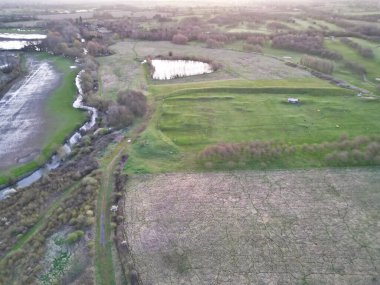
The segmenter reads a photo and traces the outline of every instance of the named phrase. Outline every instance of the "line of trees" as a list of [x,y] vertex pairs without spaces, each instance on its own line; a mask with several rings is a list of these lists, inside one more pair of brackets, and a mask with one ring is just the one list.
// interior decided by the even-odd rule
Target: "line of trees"
[[307,144],[294,146],[279,142],[267,141],[258,141],[238,143],[226,143],[208,146],[198,154],[197,161],[201,167],[210,168],[220,168],[243,167],[258,165],[260,167],[280,164],[286,165],[288,160],[290,161],[299,156],[308,156],[312,160],[317,161],[318,165],[323,164],[335,166],[376,165],[380,165],[380,136],[360,136],[350,139],[347,134],[342,134],[340,138],[334,141],[316,144]]
[[300,61],[301,65],[303,65],[310,68],[323,73],[328,74],[332,74],[334,70],[334,66],[333,62],[329,61],[330,60],[321,59],[317,57],[307,55],[303,55]]
[[[107,40],[96,33],[89,31],[87,27],[81,23],[77,25],[72,21],[64,20],[59,21],[52,21],[47,23],[49,30],[46,39],[43,40],[42,47],[56,55],[63,55],[72,58],[79,58],[83,57],[84,49],[92,56],[98,56],[109,55],[110,53]],[[81,38],[81,33],[85,39],[84,43]]]
[[273,36],[272,41],[272,47],[276,48],[285,49],[316,55],[326,58],[337,60],[343,59],[339,53],[328,50],[324,48],[323,43],[324,38],[322,34],[318,33],[288,33],[286,34],[281,34]]
[[340,41],[344,44],[350,47],[358,52],[363,58],[370,59],[374,58],[374,54],[372,50],[373,49],[363,47],[359,44],[348,38],[341,38]]
[[252,45],[263,45],[263,42],[268,41],[267,37],[254,33],[245,32],[241,33],[231,33],[223,32],[211,25],[203,19],[198,17],[189,17],[183,19],[178,23],[172,25],[158,26],[149,29],[143,26],[139,18],[127,19],[115,19],[104,23],[104,27],[116,34],[120,38],[130,38],[142,40],[159,41],[171,41],[177,44],[186,44],[190,41],[196,41],[204,43],[208,48],[217,48],[237,40],[247,41]]
[[366,68],[358,63],[350,61],[344,61],[344,63],[345,67],[352,71],[353,73],[358,75],[362,77],[366,76],[367,75],[367,71]]

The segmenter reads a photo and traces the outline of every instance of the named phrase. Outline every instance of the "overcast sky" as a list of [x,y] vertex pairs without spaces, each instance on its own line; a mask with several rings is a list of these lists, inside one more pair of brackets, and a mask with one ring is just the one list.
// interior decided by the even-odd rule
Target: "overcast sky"
[[[121,3],[129,5],[140,6],[152,6],[168,4],[181,5],[185,6],[190,5],[202,5],[209,4],[216,5],[221,4],[240,5],[264,3],[267,4],[272,3],[279,4],[283,4],[287,2],[296,3],[308,3],[313,2],[317,3],[326,2],[332,3],[337,2],[341,3],[357,1],[358,3],[363,2],[367,2],[372,0],[307,0],[0,0],[1,3],[17,3],[40,4],[50,4],[52,5],[61,3],[80,4],[88,4],[93,3],[100,4],[110,4]],[[379,3],[380,8],[380,0],[373,0],[371,1],[374,3]]]
[[[222,3],[226,4],[227,3],[234,5],[237,3],[254,3],[273,2],[277,3],[292,2],[305,2],[316,1],[314,0],[235,0],[175,0],[78,0],[53,0],[55,1],[47,0],[30,0],[32,1],[24,0],[0,0],[1,2],[6,3],[12,3],[19,2],[17,3],[41,4],[39,3],[47,4],[70,3],[75,3],[79,4],[84,3],[99,3],[110,4],[114,3],[133,4],[133,5],[141,3],[145,5],[149,4],[154,5],[164,3],[183,4],[185,5],[191,3],[201,3],[199,4],[211,3],[215,4]],[[343,0],[334,0],[337,1],[345,1]]]

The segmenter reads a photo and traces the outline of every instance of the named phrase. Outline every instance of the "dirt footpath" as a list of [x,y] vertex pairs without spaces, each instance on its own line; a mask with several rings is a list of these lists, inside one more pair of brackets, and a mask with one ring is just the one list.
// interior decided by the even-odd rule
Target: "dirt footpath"
[[380,168],[367,169],[254,172],[143,175],[132,178],[127,187],[125,229],[137,269],[144,284],[333,284],[380,284],[380,238],[378,206],[380,202]]
[[0,101],[0,169],[5,169],[18,164],[32,160],[39,155],[40,149],[42,145],[46,129],[46,124],[44,114],[44,104],[47,98],[58,85],[61,77],[54,69],[51,63],[28,59],[29,71],[27,76],[13,85]]

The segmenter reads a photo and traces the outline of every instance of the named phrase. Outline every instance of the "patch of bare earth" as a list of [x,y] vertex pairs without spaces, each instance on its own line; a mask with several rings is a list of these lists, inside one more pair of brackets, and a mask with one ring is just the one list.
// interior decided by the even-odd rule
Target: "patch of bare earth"
[[378,206],[380,201],[380,168],[368,169],[254,172],[236,172],[222,173],[145,175],[133,177],[129,183],[126,196],[126,215],[125,228],[136,267],[144,284],[378,284],[380,280],[380,239]]

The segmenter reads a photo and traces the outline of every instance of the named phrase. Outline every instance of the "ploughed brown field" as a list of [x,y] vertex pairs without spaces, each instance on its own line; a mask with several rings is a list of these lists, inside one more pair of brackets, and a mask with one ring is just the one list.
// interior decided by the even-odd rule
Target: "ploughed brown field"
[[378,284],[380,264],[379,202],[380,168],[366,169],[341,169],[257,172],[183,173],[133,176],[127,187],[125,210],[126,220],[124,226],[135,265],[143,284]]

